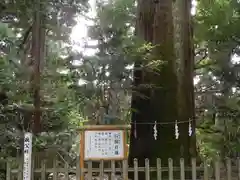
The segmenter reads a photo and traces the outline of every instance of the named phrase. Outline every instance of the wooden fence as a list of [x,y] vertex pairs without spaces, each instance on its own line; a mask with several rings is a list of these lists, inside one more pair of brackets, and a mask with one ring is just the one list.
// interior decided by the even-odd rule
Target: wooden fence
[[[91,180],[95,179],[106,180],[128,180],[128,173],[132,172],[134,176],[132,180],[138,180],[140,176],[144,176],[144,180],[162,180],[166,179],[171,180],[177,180],[175,179],[184,180],[188,179],[197,180],[240,180],[240,159],[236,159],[232,160],[228,159],[224,162],[217,161],[210,163],[205,162],[198,166],[196,164],[196,160],[192,159],[190,168],[185,166],[184,159],[180,159],[180,162],[178,166],[174,166],[173,160],[169,158],[167,167],[161,166],[161,160],[159,159],[156,160],[156,167],[150,167],[149,161],[147,158],[145,161],[145,167],[138,167],[138,160],[134,159],[134,166],[130,168],[128,165],[127,160],[119,161],[118,162],[112,161],[106,166],[106,162],[102,161],[99,162],[99,168],[93,168],[93,163],[90,161],[86,161],[84,169],[80,169],[78,161],[75,166],[70,165],[66,163],[59,165],[58,161],[53,161],[52,167],[47,167],[45,159],[41,162],[40,167],[32,167],[32,180],[45,180],[49,179],[56,180],[80,180],[81,174],[84,174],[85,180]],[[16,161],[8,161],[7,163],[6,180],[22,180],[22,162],[18,167]],[[187,179],[186,174],[188,174],[188,178]]]

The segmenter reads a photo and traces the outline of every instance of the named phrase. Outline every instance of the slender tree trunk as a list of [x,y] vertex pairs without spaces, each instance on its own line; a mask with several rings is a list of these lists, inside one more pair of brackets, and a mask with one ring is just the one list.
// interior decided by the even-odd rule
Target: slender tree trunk
[[44,17],[43,12],[43,8],[40,2],[36,0],[36,5],[34,11],[34,19],[32,31],[32,56],[34,65],[33,68],[34,70],[32,79],[33,97],[34,110],[33,123],[32,129],[34,133],[36,133],[40,132],[41,128],[41,105],[40,86],[41,66],[43,64],[45,41],[45,30],[43,26]]

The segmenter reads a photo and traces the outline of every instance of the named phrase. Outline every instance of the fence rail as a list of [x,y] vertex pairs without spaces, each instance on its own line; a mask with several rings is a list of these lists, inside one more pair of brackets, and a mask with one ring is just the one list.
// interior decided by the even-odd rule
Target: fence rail
[[[120,166],[114,161],[109,162],[108,166],[105,168],[106,162],[102,161],[99,162],[99,168],[93,168],[93,162],[87,161],[84,169],[80,169],[78,161],[75,167],[71,167],[68,163],[61,164],[60,166],[57,160],[53,161],[53,167],[47,167],[45,160],[41,161],[40,167],[34,167],[34,162],[32,168],[32,180],[45,180],[49,179],[56,180],[79,180],[82,173],[86,180],[98,179],[103,180],[127,180],[129,172],[132,172],[133,175],[132,180],[138,180],[140,176],[145,176],[145,180],[150,180],[154,176],[154,180],[161,180],[165,179],[167,173],[167,179],[170,180],[180,179],[181,180],[189,179],[196,180],[202,179],[203,180],[208,180],[212,179],[217,180],[240,180],[240,158],[232,160],[228,158],[225,162],[219,161],[215,161],[211,163],[203,162],[201,165],[197,166],[196,159],[192,159],[190,167],[186,166],[185,165],[184,159],[180,159],[178,166],[174,166],[173,160],[169,158],[167,167],[161,166],[161,159],[156,159],[156,167],[150,167],[150,163],[148,159],[145,160],[145,167],[139,167],[137,158],[134,160],[133,167],[129,167],[127,160],[120,161]],[[22,180],[22,163],[19,163],[18,166],[12,164],[17,162],[9,161],[7,163],[6,180]]]

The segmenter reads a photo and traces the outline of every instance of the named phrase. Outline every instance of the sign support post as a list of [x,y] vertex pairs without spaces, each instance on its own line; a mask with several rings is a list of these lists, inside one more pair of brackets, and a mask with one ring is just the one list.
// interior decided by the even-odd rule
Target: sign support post
[[85,138],[84,133],[85,135],[84,131],[82,131],[80,137],[80,180],[84,180],[84,140]]

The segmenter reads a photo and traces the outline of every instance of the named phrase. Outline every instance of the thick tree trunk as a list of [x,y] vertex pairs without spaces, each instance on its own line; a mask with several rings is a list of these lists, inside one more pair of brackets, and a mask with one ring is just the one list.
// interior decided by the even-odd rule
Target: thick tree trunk
[[[143,164],[145,158],[150,158],[152,163],[154,163],[156,157],[159,157],[166,161],[167,158],[175,156],[179,150],[176,146],[177,142],[174,131],[174,123],[177,118],[177,101],[176,97],[177,93],[177,80],[174,68],[175,60],[174,56],[173,39],[172,3],[170,0],[164,0],[157,2],[154,1],[138,0],[138,7],[137,36],[148,43],[151,43],[156,46],[153,51],[153,59],[159,59],[165,62],[157,67],[160,71],[158,72],[151,69],[144,68],[140,69],[141,64],[135,64],[134,81],[135,90],[132,99],[132,107],[133,111],[132,116],[132,127],[129,158],[130,162],[134,158],[138,158],[141,164]],[[158,134],[158,139],[154,141],[153,130],[155,120],[159,123],[171,123],[157,126]],[[141,84],[151,84],[152,88],[148,88],[145,86],[141,86]]]
[[[193,82],[193,78],[192,45],[189,37],[190,33],[189,25],[190,17],[182,24],[183,30],[187,33],[182,38],[184,46],[182,49],[182,56],[179,65],[182,69],[181,77],[177,78],[178,73],[177,69],[174,46],[172,7],[172,0],[166,0],[157,1],[151,0],[138,0],[138,8],[136,33],[138,37],[147,43],[151,43],[155,46],[152,52],[152,59],[159,60],[163,62],[157,66],[156,70],[141,67],[145,64],[139,62],[135,64],[134,79],[134,84],[135,88],[132,97],[132,123],[129,154],[129,164],[131,165],[134,158],[139,159],[139,165],[143,166],[145,157],[150,159],[150,164],[154,166],[156,162],[156,158],[162,158],[162,165],[167,165],[168,158],[173,158],[177,164],[180,157],[189,158],[191,152],[195,152],[188,135],[189,122],[179,124],[179,131],[180,135],[179,139],[175,139],[175,121],[188,121],[189,118],[194,120]],[[158,135],[156,141],[154,138],[153,133],[154,122],[160,123],[157,126]],[[151,84],[150,89],[140,84]],[[181,97],[178,102],[179,95]],[[180,79],[180,84],[177,83]]]

